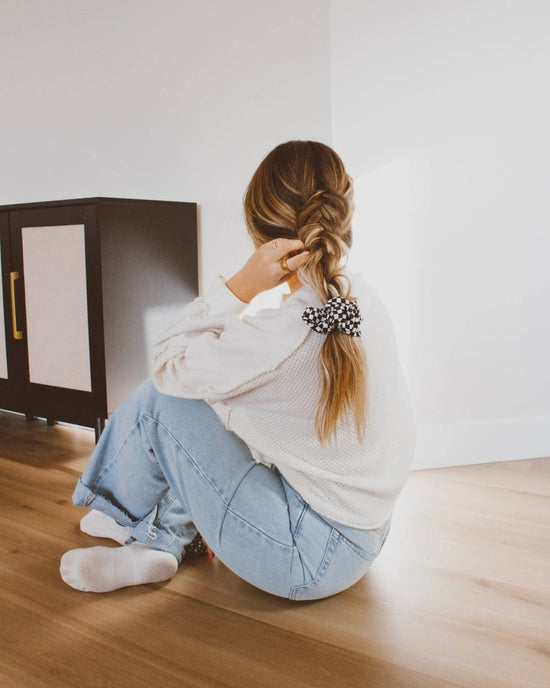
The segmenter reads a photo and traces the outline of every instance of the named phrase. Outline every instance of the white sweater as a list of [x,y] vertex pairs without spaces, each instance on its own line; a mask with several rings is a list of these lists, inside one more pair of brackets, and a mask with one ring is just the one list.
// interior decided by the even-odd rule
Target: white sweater
[[306,306],[323,306],[314,290],[307,284],[283,300],[279,308],[262,310],[253,316],[241,315],[247,304],[238,299],[225,285],[225,278],[217,277],[206,293],[184,307],[155,346],[153,380],[160,392],[173,396],[204,399],[213,409],[228,429],[244,440],[256,462],[275,465],[295,490],[320,514],[351,527],[369,529],[382,525],[391,515],[394,503],[407,478],[416,445],[417,430],[403,370],[397,357],[393,324],[384,305],[373,288],[360,275],[349,275],[352,280],[352,295],[357,298],[362,317],[361,330],[367,358],[367,428],[364,442],[359,444],[352,421],[340,425],[336,444],[321,445],[314,430],[321,385],[319,366],[320,349],[325,336],[310,329],[301,318]]

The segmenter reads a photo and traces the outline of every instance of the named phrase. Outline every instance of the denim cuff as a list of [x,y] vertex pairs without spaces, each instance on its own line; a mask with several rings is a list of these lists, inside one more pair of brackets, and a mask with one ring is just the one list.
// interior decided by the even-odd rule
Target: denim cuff
[[[135,540],[151,548],[167,552],[175,556],[180,564],[185,554],[185,542],[174,534],[159,528],[155,524],[158,507],[156,507],[148,514],[141,519],[137,520],[103,496],[95,492],[79,478],[72,496],[73,505],[97,510],[105,514],[114,520],[120,525],[130,528],[132,537],[124,544],[129,544]],[[191,542],[195,533],[193,533],[188,542]]]

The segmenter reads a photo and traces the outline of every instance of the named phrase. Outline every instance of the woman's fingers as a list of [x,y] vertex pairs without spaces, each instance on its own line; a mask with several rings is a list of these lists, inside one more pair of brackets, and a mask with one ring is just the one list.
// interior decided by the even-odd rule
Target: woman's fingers
[[287,272],[282,266],[285,264],[283,259],[286,259],[286,266],[290,272],[294,272],[307,262],[311,253],[304,250],[305,246],[301,240],[284,238],[278,238],[266,244],[272,254],[270,257],[281,266],[282,273],[287,274]]
[[[305,246],[302,241],[295,239],[278,238],[260,246],[250,257],[243,267],[225,283],[228,289],[234,293],[239,299],[246,303],[250,302],[257,294],[272,288],[285,281],[308,260],[310,253],[304,250]],[[287,270],[283,268],[285,258]]]
[[273,252],[273,257],[277,260],[279,260],[293,252],[303,250],[305,247],[303,241],[296,239],[278,238],[266,244]]
[[310,251],[303,251],[298,254],[291,257],[287,257],[286,263],[288,268],[291,272],[295,272],[306,263],[310,256]]

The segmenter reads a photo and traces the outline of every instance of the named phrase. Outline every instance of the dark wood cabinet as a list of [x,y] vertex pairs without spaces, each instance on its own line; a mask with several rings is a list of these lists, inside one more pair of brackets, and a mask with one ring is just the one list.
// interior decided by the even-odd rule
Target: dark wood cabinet
[[65,421],[95,428],[98,437],[105,420],[133,389],[150,374],[152,343],[178,308],[195,298],[198,292],[196,203],[105,198],[100,197],[51,202],[0,206],[0,249],[2,272],[0,295],[0,408],[59,421]]

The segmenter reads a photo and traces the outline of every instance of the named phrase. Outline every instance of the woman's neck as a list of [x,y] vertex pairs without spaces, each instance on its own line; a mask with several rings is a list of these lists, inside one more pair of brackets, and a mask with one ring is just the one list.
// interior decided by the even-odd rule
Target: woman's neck
[[291,293],[293,293],[299,289],[303,286],[304,286],[302,282],[301,283],[297,276],[298,275],[294,274],[287,280],[287,283],[289,287]]

